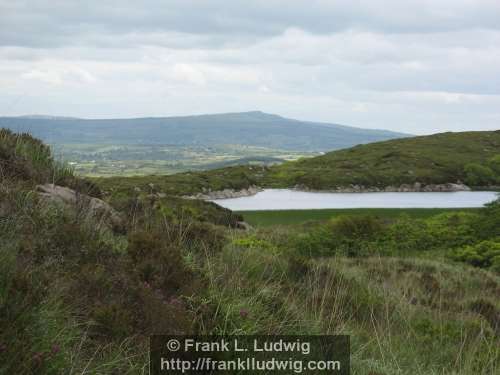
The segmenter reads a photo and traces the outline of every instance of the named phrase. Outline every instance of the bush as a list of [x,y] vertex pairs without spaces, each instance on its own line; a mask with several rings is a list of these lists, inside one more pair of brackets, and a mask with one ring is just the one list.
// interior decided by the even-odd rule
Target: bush
[[496,178],[494,172],[488,167],[480,164],[470,163],[464,167],[465,176],[465,181],[468,185],[473,186],[487,186],[495,183]]
[[382,222],[377,218],[370,216],[341,216],[318,228],[313,230],[306,234],[298,236],[295,240],[293,246],[297,249],[298,253],[304,256],[319,256],[346,255],[351,257],[368,255],[378,250],[378,241],[383,238],[385,228]]
[[429,233],[428,225],[424,220],[412,219],[408,216],[403,216],[398,219],[388,227],[385,239],[384,246],[388,247],[390,253],[396,253],[414,251],[419,251],[427,249],[431,247],[432,241],[431,235]]
[[210,254],[214,254],[221,251],[226,242],[225,232],[220,228],[210,223],[193,221],[186,229],[182,240],[183,244],[191,250],[200,251]]
[[474,228],[474,223],[480,218],[477,214],[462,212],[453,212],[449,213],[443,213],[432,217],[426,220],[429,234],[431,241],[431,247],[445,247],[447,248],[463,246],[473,243],[477,241],[477,234]]
[[293,253],[288,255],[287,259],[288,263],[287,273],[292,279],[299,280],[303,278],[310,272],[311,268],[311,263],[309,259],[303,256]]
[[346,238],[360,240],[370,240],[375,238],[381,234],[384,228],[382,222],[377,218],[373,216],[343,216],[330,222],[330,229],[332,230],[332,234],[340,238]]
[[451,255],[453,259],[464,262],[477,267],[484,268],[488,268],[497,272],[500,272],[500,243],[491,241],[482,241],[480,243],[455,250]]
[[488,322],[494,331],[500,334],[500,310],[490,301],[486,299],[482,298],[478,298],[469,304],[469,308],[471,311],[480,315]]
[[485,209],[483,209],[479,218],[474,224],[474,228],[477,234],[480,239],[489,239],[500,238],[500,199],[497,200],[487,205]]
[[490,169],[494,172],[495,176],[495,182],[496,184],[500,184],[500,154],[499,154],[490,159],[488,164],[489,164]]
[[158,233],[139,231],[129,235],[127,253],[130,258],[132,268],[140,281],[160,290],[168,295],[172,295],[180,291],[182,288],[191,284],[192,275],[186,266],[183,259],[180,248],[170,243],[167,238]]

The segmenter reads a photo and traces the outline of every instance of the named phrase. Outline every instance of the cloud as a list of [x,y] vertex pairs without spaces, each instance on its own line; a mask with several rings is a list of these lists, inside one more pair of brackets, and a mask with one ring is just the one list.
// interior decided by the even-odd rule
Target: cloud
[[[58,47],[66,45],[87,45],[97,43],[112,45],[134,42],[140,44],[148,43],[178,45],[177,39],[184,39],[188,46],[194,41],[207,45],[233,42],[250,41],[282,34],[286,29],[297,28],[316,34],[329,34],[350,29],[356,29],[390,33],[417,32],[423,33],[477,29],[500,29],[500,3],[495,0],[386,0],[382,1],[364,0],[354,1],[340,0],[255,0],[251,2],[219,0],[170,0],[166,2],[158,0],[146,0],[139,2],[126,2],[118,0],[91,0],[83,2],[76,0],[61,0],[19,1],[1,0],[0,5],[0,42],[4,45],[20,45],[34,47]],[[178,38],[172,39],[167,36],[173,32]]]
[[133,2],[104,0],[83,2],[63,0],[17,1],[0,0],[0,115],[43,113],[91,117],[159,116],[258,109],[304,119],[337,122],[373,128],[385,128],[416,133],[482,128],[497,129],[500,116],[500,3],[496,0],[370,0],[348,1],[326,0],[256,0],[251,2],[219,0],[148,0]]

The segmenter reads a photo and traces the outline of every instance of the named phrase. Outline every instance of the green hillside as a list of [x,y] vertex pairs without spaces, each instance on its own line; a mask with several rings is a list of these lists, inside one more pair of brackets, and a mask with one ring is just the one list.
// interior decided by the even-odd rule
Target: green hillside
[[288,186],[299,185],[314,189],[328,189],[355,184],[371,187],[384,187],[392,185],[411,184],[418,182],[425,184],[438,184],[461,181],[475,186],[496,184],[500,173],[500,130],[489,132],[477,132],[443,133],[434,135],[401,139],[356,146],[345,150],[331,152],[321,156],[288,163],[271,169],[268,178],[269,183],[283,184]]
[[307,189],[327,190],[354,185],[382,188],[418,182],[424,184],[434,184],[453,183],[461,181],[472,187],[492,187],[500,185],[500,131],[445,133],[427,136],[399,139],[357,146],[347,149],[334,151],[321,156],[293,161],[269,167],[263,166],[238,166],[199,172],[182,173],[169,176],[139,176],[131,178],[115,177],[96,180],[104,189],[110,191],[130,191],[136,187],[147,188],[153,182],[156,191],[172,194],[188,195],[210,189],[214,190],[231,189],[239,190],[254,185],[262,187],[299,187]]
[[[49,148],[33,137],[0,130],[0,361],[0,374],[38,375],[69,374],[147,374],[149,336],[156,334],[189,335],[298,335],[341,334],[350,335],[352,375],[392,374],[411,375],[447,374],[487,375],[500,373],[500,299],[500,200],[478,210],[441,212],[437,215],[371,212],[335,213],[333,220],[326,217],[313,223],[261,227],[241,231],[240,216],[207,202],[163,195],[158,190],[166,178],[153,179],[141,188],[107,194],[91,182],[74,175],[69,168],[53,161]],[[239,167],[198,174],[177,175],[177,193],[189,188],[189,180],[197,188],[212,181],[240,184],[246,178],[264,178],[265,169],[245,169]],[[75,200],[41,194],[39,183],[50,189],[52,183]],[[139,183],[138,178],[118,181],[129,187]],[[117,216],[122,225],[112,225]]]

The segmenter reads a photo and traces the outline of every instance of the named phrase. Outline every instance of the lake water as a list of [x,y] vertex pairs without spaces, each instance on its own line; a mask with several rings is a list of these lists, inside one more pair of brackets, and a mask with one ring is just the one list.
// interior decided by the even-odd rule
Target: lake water
[[496,199],[498,193],[485,191],[469,192],[388,192],[364,193],[341,193],[305,192],[286,189],[267,189],[255,195],[246,197],[213,200],[216,204],[236,211],[263,210],[308,209],[338,208],[342,209],[355,208],[454,208],[479,207]]

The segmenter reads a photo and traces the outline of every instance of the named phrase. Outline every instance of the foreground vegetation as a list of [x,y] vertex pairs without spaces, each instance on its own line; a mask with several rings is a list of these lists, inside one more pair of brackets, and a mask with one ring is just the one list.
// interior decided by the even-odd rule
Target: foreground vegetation
[[[155,178],[138,188],[130,181],[130,189],[112,189],[108,181],[101,186],[74,176],[70,170],[53,162],[48,148],[29,136],[0,131],[0,374],[147,374],[148,335],[155,333],[246,334],[350,334],[352,339],[352,366],[354,374],[494,374],[500,371],[500,247],[500,201],[480,210],[443,212],[436,215],[370,215],[369,211],[301,225],[264,227],[249,231],[236,229],[241,216],[206,202],[184,199],[158,191]],[[98,198],[103,196],[123,216],[123,228],[112,228],[97,217],[88,216],[83,205],[60,205],[46,200],[36,192],[36,184],[55,183]],[[189,188],[185,175],[175,177]]]
[[238,212],[244,219],[245,221],[254,226],[294,225],[311,223],[317,221],[326,221],[341,216],[372,216],[386,220],[392,220],[404,215],[414,218],[425,218],[447,212],[475,212],[479,209],[471,208],[453,209],[431,208],[410,208],[402,209],[396,208],[392,209],[368,208],[360,209],[322,209],[300,210],[272,210],[250,211],[244,211]]

